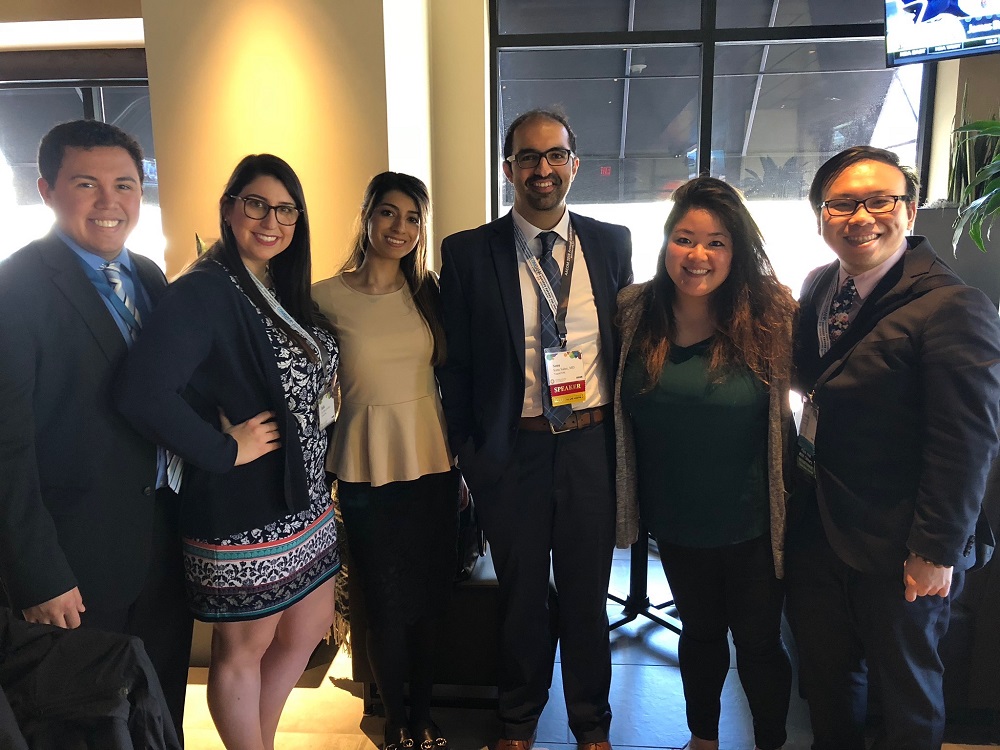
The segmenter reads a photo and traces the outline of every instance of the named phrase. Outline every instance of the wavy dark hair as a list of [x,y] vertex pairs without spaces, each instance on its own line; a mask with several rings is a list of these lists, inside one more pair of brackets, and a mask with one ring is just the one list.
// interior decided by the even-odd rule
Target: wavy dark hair
[[420,179],[407,174],[387,171],[373,177],[366,188],[355,227],[349,256],[339,272],[359,269],[363,262],[369,245],[368,227],[375,211],[390,191],[399,191],[411,198],[417,207],[420,220],[417,242],[414,248],[400,260],[400,266],[417,309],[430,329],[433,341],[432,365],[439,366],[444,363],[446,356],[446,345],[437,280],[427,266],[427,228],[430,216],[430,202],[428,189]]
[[656,273],[635,302],[641,308],[641,319],[635,335],[635,346],[647,366],[647,391],[657,382],[669,352],[670,340],[677,332],[673,308],[676,288],[666,269],[665,260],[671,233],[678,222],[692,209],[705,209],[723,224],[732,239],[732,259],[729,275],[711,296],[709,304],[715,319],[717,332],[709,349],[710,369],[717,380],[732,369],[747,367],[765,384],[770,384],[772,372],[786,369],[790,358],[790,337],[785,334],[798,307],[788,288],[779,282],[764,250],[763,237],[738,191],[727,183],[711,177],[701,177],[688,181],[673,193],[674,204],[664,225],[664,242],[658,257]]
[[[311,292],[311,264],[309,218],[301,184],[294,170],[282,158],[269,154],[247,155],[238,163],[224,189],[220,201],[220,239],[191,265],[193,269],[213,260],[221,263],[237,278],[243,290],[259,309],[267,313],[271,308],[258,289],[243,261],[232,228],[226,220],[227,211],[243,209],[235,206],[236,196],[258,177],[269,176],[281,182],[301,212],[289,246],[268,262],[269,272],[282,307],[305,329],[317,326],[332,332],[331,326],[312,301]],[[286,334],[314,362],[319,360],[315,351],[291,326],[277,315],[269,315],[274,326]]]

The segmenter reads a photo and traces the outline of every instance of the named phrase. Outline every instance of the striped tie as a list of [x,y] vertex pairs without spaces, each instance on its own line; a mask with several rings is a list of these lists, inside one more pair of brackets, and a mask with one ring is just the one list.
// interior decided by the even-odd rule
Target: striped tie
[[[561,274],[557,263],[552,254],[558,235],[555,231],[541,232],[538,237],[542,245],[542,254],[539,259],[540,265],[546,276],[554,294],[558,298],[561,281]],[[539,302],[541,325],[540,339],[543,351],[547,348],[557,348],[561,343],[553,314],[544,297],[540,293]],[[543,360],[543,415],[548,419],[555,429],[560,429],[572,413],[573,409],[571,405],[552,407],[545,368]]]
[[116,261],[103,264],[101,269],[108,280],[115,294],[123,303],[128,314],[123,316],[133,342],[137,338],[141,324],[140,314],[133,301],[128,297],[121,278],[121,264]]
[[[109,282],[115,295],[120,299],[124,306],[127,314],[122,315],[132,340],[136,340],[142,325],[140,313],[126,292],[121,277],[122,266],[118,261],[102,264],[101,269]],[[175,492],[179,493],[183,469],[183,462],[180,457],[159,446],[158,451],[163,451],[166,463],[167,485]]]

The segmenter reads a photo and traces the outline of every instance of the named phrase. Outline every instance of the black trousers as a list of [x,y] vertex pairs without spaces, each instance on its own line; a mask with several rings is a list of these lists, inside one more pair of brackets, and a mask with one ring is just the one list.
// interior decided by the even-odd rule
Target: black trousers
[[765,536],[725,547],[701,549],[658,543],[662,563],[683,628],[679,640],[679,664],[684,690],[689,730],[697,737],[711,740],[718,739],[722,688],[729,670],[730,654],[727,633],[731,630],[736,651],[738,673],[751,710],[756,746],[762,750],[774,750],[785,744],[791,680],[790,662],[780,637],[780,625],[784,593],[782,584],[775,576],[769,536]]
[[[614,544],[615,522],[612,427],[606,423],[557,435],[546,432],[519,431],[511,462],[494,487],[476,490],[477,513],[490,544],[499,583],[500,605],[500,648],[499,711],[505,739],[531,738],[548,698],[557,637],[560,645],[563,681],[570,728],[579,743],[606,741],[611,718],[608,697],[612,673],[606,602]],[[556,609],[550,609],[550,569],[555,576]]]
[[[367,647],[369,660],[385,708],[387,739],[401,727],[429,721],[435,651],[442,618],[446,617],[456,570],[458,471],[454,470],[374,487],[367,483],[339,482],[337,492],[344,520],[351,563],[350,574],[359,576],[368,622]],[[404,683],[410,683],[410,717],[405,714]]]
[[25,622],[8,608],[0,608],[0,749],[65,750],[83,748],[107,750],[179,750],[180,746],[156,675],[139,638],[87,628],[68,629]]
[[181,541],[178,522],[180,506],[179,497],[167,488],[161,488],[156,494],[156,512],[151,540],[150,566],[146,584],[137,599],[128,606],[119,608],[103,608],[85,603],[87,609],[81,616],[81,626],[140,637],[156,672],[178,736],[183,744],[183,719],[192,634],[193,618],[186,605]]
[[955,571],[949,597],[924,596],[911,603],[905,600],[901,556],[899,570],[885,573],[863,573],[846,565],[831,548],[815,516],[790,538],[786,551],[787,613],[799,651],[801,686],[809,706],[814,739],[813,750],[864,750],[869,674],[876,674],[884,717],[877,746],[899,750],[940,750],[945,722],[942,686],[943,667],[937,647],[949,625],[951,601],[960,593],[964,579],[963,571]]

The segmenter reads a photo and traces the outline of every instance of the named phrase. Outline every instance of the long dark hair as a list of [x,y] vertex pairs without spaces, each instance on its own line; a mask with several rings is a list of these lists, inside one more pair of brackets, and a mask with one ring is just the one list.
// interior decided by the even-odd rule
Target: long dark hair
[[309,218],[301,184],[293,169],[282,159],[269,153],[245,156],[235,168],[220,198],[220,239],[194,263],[192,267],[214,260],[226,267],[238,280],[243,290],[259,309],[269,316],[273,324],[306,353],[310,361],[317,361],[317,356],[312,347],[286,322],[279,316],[270,314],[271,307],[259,291],[242,259],[231,227],[225,218],[227,210],[241,210],[230,196],[237,195],[250,183],[261,176],[270,176],[280,181],[292,198],[295,206],[301,210],[289,247],[268,262],[269,272],[282,307],[307,331],[314,325],[330,331],[330,325],[311,299],[311,264]]
[[657,382],[669,351],[669,342],[676,332],[673,308],[676,288],[666,269],[665,260],[670,236],[676,224],[692,209],[706,209],[723,224],[732,239],[732,259],[729,275],[708,300],[718,330],[709,348],[710,369],[718,379],[728,370],[745,366],[768,385],[773,372],[787,368],[790,355],[790,337],[785,333],[798,307],[789,290],[779,282],[764,250],[763,236],[737,190],[723,181],[709,177],[700,177],[687,182],[673,193],[674,204],[664,225],[664,243],[659,254],[655,276],[637,300],[642,316],[635,335],[635,344],[646,365],[648,390]]
[[411,198],[417,207],[420,223],[417,241],[414,249],[400,260],[400,266],[416,307],[430,329],[433,341],[432,365],[439,366],[444,363],[446,356],[445,336],[442,324],[440,300],[436,278],[427,267],[427,227],[430,215],[430,202],[427,187],[420,179],[407,174],[387,171],[373,177],[366,188],[355,227],[349,256],[340,271],[356,270],[363,264],[369,242],[368,227],[377,206],[381,204],[388,193],[397,190]]

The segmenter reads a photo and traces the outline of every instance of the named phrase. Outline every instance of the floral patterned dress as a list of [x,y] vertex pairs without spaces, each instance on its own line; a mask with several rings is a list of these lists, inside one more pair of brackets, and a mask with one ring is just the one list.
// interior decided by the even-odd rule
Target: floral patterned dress
[[[316,402],[327,381],[326,373],[335,371],[338,361],[338,349],[332,333],[316,328],[309,330],[315,342],[327,350],[328,371],[318,362],[313,362],[255,305],[273,349],[288,407],[297,424],[311,501],[308,510],[288,515],[262,528],[248,530],[219,539],[184,539],[184,554],[189,606],[197,618],[208,621],[235,621],[256,619],[280,612],[303,598],[339,571],[341,565],[332,500],[325,478],[324,462],[327,450],[327,434],[319,425]],[[236,278],[231,276],[232,283],[240,286]]]

